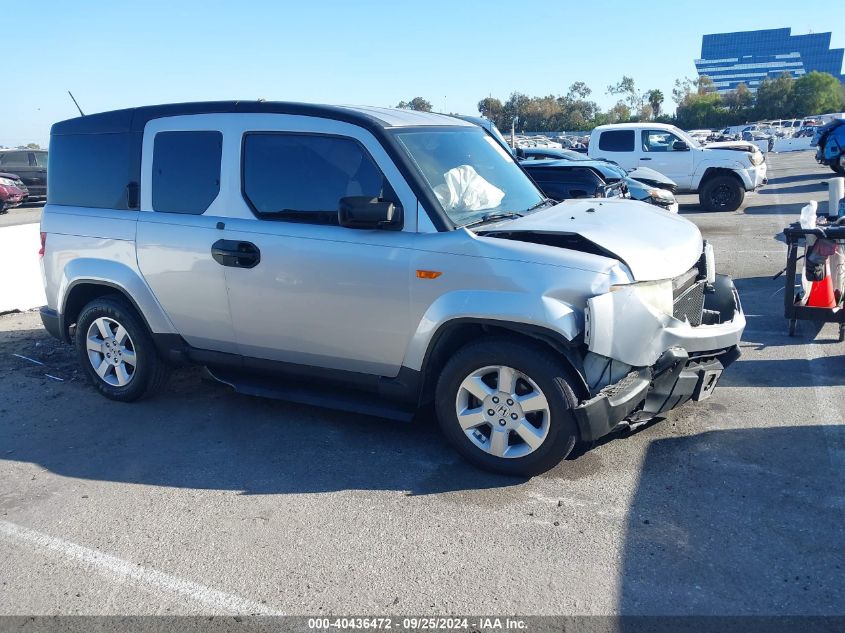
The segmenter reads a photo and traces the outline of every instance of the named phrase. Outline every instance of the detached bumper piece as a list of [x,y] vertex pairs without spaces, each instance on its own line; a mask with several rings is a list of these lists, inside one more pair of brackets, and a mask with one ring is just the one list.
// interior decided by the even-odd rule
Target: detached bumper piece
[[619,382],[605,387],[595,396],[574,409],[582,440],[593,441],[611,432],[621,423],[627,420],[636,421],[648,419],[677,407],[689,400],[703,400],[711,395],[723,370],[740,356],[739,348],[735,346],[727,349],[689,354],[684,349],[674,348],[666,351],[653,366],[632,371]]

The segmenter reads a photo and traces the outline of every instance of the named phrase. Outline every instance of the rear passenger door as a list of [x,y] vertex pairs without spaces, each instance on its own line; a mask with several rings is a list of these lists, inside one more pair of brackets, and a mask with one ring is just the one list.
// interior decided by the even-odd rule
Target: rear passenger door
[[[240,350],[243,356],[373,375],[396,376],[410,337],[410,258],[416,234],[416,200],[377,141],[357,126],[315,118],[311,124],[297,121],[298,131],[246,129],[242,140],[242,195],[252,218],[227,222],[228,239],[253,245],[260,253],[260,263],[252,267],[226,266],[231,308]],[[379,230],[344,228],[337,221],[339,199],[348,196],[383,197],[403,207],[404,230]]]
[[614,130],[603,130],[599,135],[598,144],[599,151],[597,155],[615,162],[624,168],[629,170],[639,166],[640,153],[637,149],[635,139],[635,130],[631,129],[626,129]]
[[192,129],[196,124],[184,119],[175,118],[150,121],[144,134],[142,157],[141,206],[137,227],[136,242],[138,264],[142,274],[177,330],[190,345],[196,348],[232,353],[238,353],[228,303],[224,270],[212,257],[213,244],[224,235],[217,225],[225,221],[225,197],[220,195],[221,185],[226,185],[228,175],[220,170],[224,136],[220,131],[208,128]]

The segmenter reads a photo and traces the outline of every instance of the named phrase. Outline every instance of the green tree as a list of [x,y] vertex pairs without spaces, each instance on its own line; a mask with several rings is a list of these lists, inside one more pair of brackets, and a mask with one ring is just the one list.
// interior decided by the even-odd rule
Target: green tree
[[432,112],[432,104],[428,101],[421,97],[415,97],[408,102],[402,101],[397,104],[397,108],[428,112]]
[[620,100],[608,111],[607,116],[608,122],[612,123],[625,122],[631,119],[631,108],[624,102]]
[[755,116],[760,119],[766,119],[788,117],[792,116],[794,82],[790,73],[785,72],[776,78],[766,78],[759,85],[756,96]]
[[509,129],[512,123],[516,120],[518,128],[522,131],[526,129],[523,118],[527,112],[528,106],[532,99],[523,93],[513,92],[503,106],[503,124],[502,129]]
[[817,114],[840,111],[843,106],[843,91],[842,84],[833,76],[827,73],[813,71],[804,75],[795,81],[792,88],[793,114],[800,117]]
[[647,91],[646,96],[648,103],[652,110],[652,115],[657,118],[661,112],[662,103],[664,102],[664,95],[658,88]]
[[731,113],[745,113],[754,105],[754,95],[745,83],[741,81],[734,90],[729,91],[722,96],[723,103]]
[[504,111],[504,107],[502,103],[499,99],[491,97],[487,97],[478,102],[477,109],[481,115],[494,123],[497,127],[502,128],[506,127],[503,117]]
[[570,86],[566,97],[571,100],[585,100],[593,91],[583,82],[577,81]]

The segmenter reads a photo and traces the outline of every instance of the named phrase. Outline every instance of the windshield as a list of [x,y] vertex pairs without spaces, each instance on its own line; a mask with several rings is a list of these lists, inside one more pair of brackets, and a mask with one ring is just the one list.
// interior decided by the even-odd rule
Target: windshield
[[480,127],[423,128],[407,129],[395,132],[396,137],[449,218],[458,226],[476,222],[491,214],[515,213],[523,214],[543,203],[545,197],[519,167],[510,153]]
[[697,148],[701,147],[700,143],[695,139],[691,136],[682,130],[674,126],[670,127],[671,132],[687,143],[688,146]]

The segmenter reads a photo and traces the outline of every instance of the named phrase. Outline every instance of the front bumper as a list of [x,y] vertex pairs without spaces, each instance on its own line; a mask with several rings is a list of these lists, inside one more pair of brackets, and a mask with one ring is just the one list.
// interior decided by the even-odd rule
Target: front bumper
[[589,441],[607,434],[623,420],[653,416],[676,407],[690,399],[702,399],[710,394],[722,370],[739,357],[739,345],[745,322],[738,294],[729,276],[717,275],[711,290],[704,297],[704,309],[712,315],[718,315],[718,323],[695,326],[657,311],[640,300],[636,292],[623,289],[590,298],[586,314],[585,342],[591,353],[628,365],[630,369],[624,378],[603,388],[575,409],[582,438]]
[[689,400],[703,400],[711,394],[723,370],[736,360],[741,354],[737,345],[725,350],[717,350],[710,353],[691,355],[681,348],[668,349],[652,367],[635,369],[620,381],[604,388],[597,394],[574,409],[581,439],[585,441],[593,441],[607,435],[625,420],[647,419],[680,406]]
[[737,171],[743,182],[744,188],[748,191],[756,191],[768,183],[767,172],[767,164],[765,161],[759,165],[743,169]]

